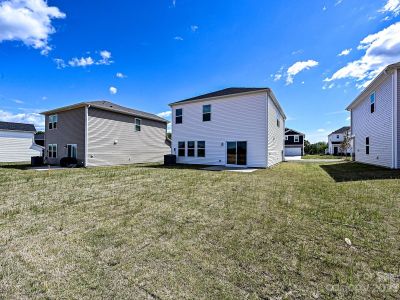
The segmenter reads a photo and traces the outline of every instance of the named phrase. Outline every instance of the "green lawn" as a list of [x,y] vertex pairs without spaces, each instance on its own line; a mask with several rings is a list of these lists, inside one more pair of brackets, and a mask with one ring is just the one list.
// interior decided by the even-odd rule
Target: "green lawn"
[[[94,298],[165,299],[244,299],[288,299],[337,298],[346,299],[399,298],[400,286],[400,172],[348,163],[326,164],[283,163],[273,168],[250,173],[209,172],[187,167],[166,168],[156,165],[62,170],[47,172],[26,171],[7,165],[0,169],[0,298],[90,299]],[[345,238],[351,239],[352,245],[346,244]]]
[[347,158],[343,156],[327,155],[322,155],[316,154],[314,155],[308,155],[302,156],[302,159],[344,159]]

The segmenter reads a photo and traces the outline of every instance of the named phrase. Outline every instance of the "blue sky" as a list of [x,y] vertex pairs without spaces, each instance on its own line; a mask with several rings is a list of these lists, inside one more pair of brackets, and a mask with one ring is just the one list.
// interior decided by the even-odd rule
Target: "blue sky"
[[345,108],[367,83],[386,65],[400,60],[400,0],[326,0],[280,1],[242,0],[228,1],[195,0],[124,1],[84,1],[0,0],[0,120],[32,122],[40,129],[43,125],[43,119],[37,112],[86,100],[108,99],[119,104],[169,117],[167,103],[231,86],[254,87],[266,86],[272,88],[288,117],[287,126],[305,132],[310,141],[326,140],[327,133],[349,123]]

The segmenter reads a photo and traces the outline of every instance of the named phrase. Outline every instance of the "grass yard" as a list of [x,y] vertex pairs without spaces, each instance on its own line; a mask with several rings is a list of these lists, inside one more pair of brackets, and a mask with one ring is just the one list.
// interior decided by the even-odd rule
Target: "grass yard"
[[[252,173],[209,172],[187,167],[165,168],[157,165],[61,170],[47,172],[27,171],[8,165],[0,168],[0,298],[37,298],[90,299],[94,298],[195,299],[271,299],[315,298],[368,299],[377,298],[398,299],[400,292],[400,172],[348,163],[326,164],[283,163],[273,168]],[[351,240],[351,246],[345,242],[346,237]]]
[[309,155],[302,156],[302,159],[345,159],[347,158],[343,156],[327,155],[317,154],[311,155],[307,154]]

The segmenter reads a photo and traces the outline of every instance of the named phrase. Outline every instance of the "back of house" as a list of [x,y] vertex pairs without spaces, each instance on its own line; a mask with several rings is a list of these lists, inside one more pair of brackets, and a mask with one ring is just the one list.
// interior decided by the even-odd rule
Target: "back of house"
[[283,161],[285,115],[275,96],[269,88],[229,88],[172,103],[171,102],[172,114],[172,153],[176,155],[178,163],[187,164],[219,165],[227,166],[267,167]]
[[[334,131],[330,134],[328,136],[328,154],[333,155],[346,154],[351,154],[353,150],[352,148],[353,148],[351,137],[351,127],[349,126],[344,126]],[[349,141],[348,146],[347,144],[345,148],[345,144],[344,142],[346,138]]]
[[34,139],[34,135],[36,131],[35,126],[32,124],[19,123],[7,122],[0,122],[0,162],[30,162],[33,156],[42,156],[42,147],[35,144]]
[[400,168],[400,63],[396,63],[386,67],[361,93],[347,108],[351,113],[351,128],[354,147],[355,160],[359,162],[393,168]]
[[170,153],[170,148],[167,143],[166,132],[168,121],[153,114],[148,113],[128,108],[106,101],[93,101],[81,103],[44,112],[46,122],[45,143],[47,152],[46,159],[48,164],[59,164],[61,158],[66,157],[76,158],[79,166],[99,166],[154,162],[159,162],[163,160],[163,156]]

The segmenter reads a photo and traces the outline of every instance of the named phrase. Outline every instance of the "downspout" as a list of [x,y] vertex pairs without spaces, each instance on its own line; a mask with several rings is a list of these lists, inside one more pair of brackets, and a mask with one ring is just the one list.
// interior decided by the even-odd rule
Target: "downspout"
[[85,154],[84,167],[87,167],[88,153],[88,110],[90,106],[91,105],[86,105],[85,108]]
[[266,131],[266,137],[265,141],[266,153],[266,166],[268,169],[269,165],[269,138],[268,127],[269,117],[268,113],[269,105],[269,91],[267,91],[266,96],[266,112],[265,117],[266,123],[265,121]]
[[398,132],[397,128],[398,120],[398,97],[397,93],[398,75],[397,69],[395,69],[393,75],[393,133],[394,137],[393,140],[394,148],[393,146],[394,156],[394,161],[393,165],[396,170],[398,167]]

